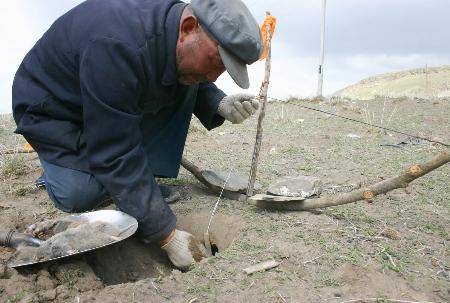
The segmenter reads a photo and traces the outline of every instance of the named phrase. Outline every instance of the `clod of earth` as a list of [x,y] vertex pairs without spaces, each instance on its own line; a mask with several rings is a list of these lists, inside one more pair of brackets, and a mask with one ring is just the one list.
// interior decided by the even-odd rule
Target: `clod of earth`
[[323,182],[319,178],[308,176],[287,176],[279,179],[269,185],[268,194],[276,195],[279,196],[298,197],[306,198],[315,195],[319,195],[322,191],[323,186]]

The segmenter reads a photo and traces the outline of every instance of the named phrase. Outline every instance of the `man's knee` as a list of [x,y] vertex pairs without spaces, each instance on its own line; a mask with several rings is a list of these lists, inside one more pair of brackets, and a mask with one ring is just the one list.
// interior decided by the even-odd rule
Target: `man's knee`
[[57,184],[46,183],[48,193],[50,198],[54,203],[56,207],[66,212],[83,212],[91,210],[101,203],[100,202],[106,198],[106,196],[98,184],[87,183],[83,184],[80,183],[76,184],[73,183],[64,185]]
[[41,160],[44,168],[44,175],[46,188],[50,198],[54,203],[56,207],[66,212],[82,212],[91,210],[100,204],[108,196],[104,188],[91,174],[54,165],[53,164],[45,163]]

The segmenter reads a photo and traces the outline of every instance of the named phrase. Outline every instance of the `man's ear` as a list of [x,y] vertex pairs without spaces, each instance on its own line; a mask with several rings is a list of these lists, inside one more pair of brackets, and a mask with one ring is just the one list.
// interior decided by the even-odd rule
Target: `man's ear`
[[179,38],[180,42],[183,42],[186,37],[191,34],[197,32],[199,28],[199,24],[195,16],[190,15],[183,18],[180,21],[180,29]]

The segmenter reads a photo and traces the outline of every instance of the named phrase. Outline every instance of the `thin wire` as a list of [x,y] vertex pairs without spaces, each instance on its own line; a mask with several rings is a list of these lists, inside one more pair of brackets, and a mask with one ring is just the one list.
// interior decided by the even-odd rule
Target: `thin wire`
[[210,226],[212,222],[212,220],[218,207],[218,205],[222,196],[224,189],[226,185],[227,184],[233,170],[233,168],[231,168],[227,178],[222,188],[221,192],[215,205],[211,214],[209,222],[207,228],[206,233],[209,233]]
[[326,111],[311,107],[293,103],[286,100],[282,100],[275,98],[270,97],[270,99],[291,105],[296,106],[310,110],[323,113],[326,114],[344,119],[354,122],[362,124],[381,129],[396,133],[423,140],[430,142],[435,143],[448,147],[450,147],[450,144],[444,143],[440,141],[434,140],[429,139],[424,137],[409,134],[404,132],[389,128],[384,127],[369,123],[361,121],[356,119],[350,118],[336,114]]

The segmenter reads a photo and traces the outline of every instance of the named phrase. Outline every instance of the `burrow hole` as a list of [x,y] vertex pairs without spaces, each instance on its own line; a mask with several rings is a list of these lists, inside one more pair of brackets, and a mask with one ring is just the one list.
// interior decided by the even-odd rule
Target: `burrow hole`
[[[112,285],[136,281],[148,278],[158,278],[170,275],[174,267],[170,262],[164,252],[158,247],[141,243],[135,236],[119,243],[96,250],[86,255],[86,261],[92,268],[97,276],[107,285]],[[231,244],[242,226],[242,219],[235,216],[216,214],[213,219],[209,232],[210,236],[212,252],[213,256],[226,250]],[[177,228],[191,233],[198,239],[202,241],[209,220],[210,212],[205,212],[193,213],[186,215],[177,215],[178,221]]]

